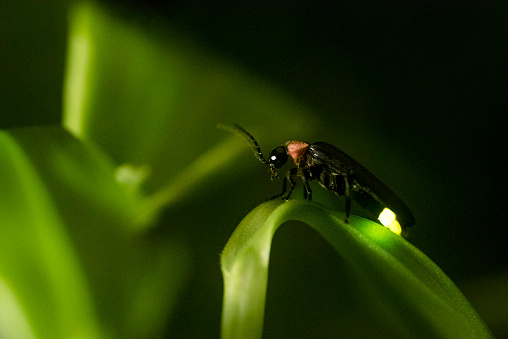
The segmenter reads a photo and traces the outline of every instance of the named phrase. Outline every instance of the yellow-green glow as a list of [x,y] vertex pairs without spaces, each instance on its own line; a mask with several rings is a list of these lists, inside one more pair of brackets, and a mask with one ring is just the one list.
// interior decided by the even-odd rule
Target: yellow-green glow
[[378,218],[382,225],[388,228],[393,232],[399,235],[400,235],[402,231],[401,227],[399,223],[396,219],[396,216],[394,212],[387,208],[384,208],[382,212],[380,213],[379,218]]
[[392,223],[395,221],[396,217],[395,213],[389,209],[388,208],[384,208],[382,212],[380,213],[379,218],[378,218],[382,225],[386,226],[387,227]]
[[402,229],[398,221],[396,220],[395,219],[392,223],[387,226],[386,227],[390,229],[393,232],[399,235],[401,235],[402,231]]

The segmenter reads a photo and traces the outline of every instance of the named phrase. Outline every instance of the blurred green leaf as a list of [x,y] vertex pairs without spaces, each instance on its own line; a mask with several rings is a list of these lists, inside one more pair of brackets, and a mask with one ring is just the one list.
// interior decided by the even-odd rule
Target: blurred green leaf
[[238,122],[238,112],[242,110],[242,122],[264,119],[269,123],[283,123],[288,130],[310,128],[304,119],[286,119],[303,110],[279,92],[202,52],[172,32],[163,39],[140,29],[140,25],[121,20],[91,2],[85,2],[76,6],[71,14],[67,70],[65,79],[63,128],[54,126],[13,129],[2,132],[2,184],[5,188],[0,194],[1,212],[0,216],[2,249],[0,276],[5,283],[2,295],[19,303],[19,330],[2,333],[32,333],[37,337],[146,337],[160,334],[169,316],[189,269],[187,248],[182,242],[157,239],[142,231],[153,225],[160,210],[194,191],[214,172],[223,172],[221,182],[229,176],[225,168],[247,145],[215,129],[218,122]]
[[0,337],[5,338],[35,338],[34,334],[31,327],[23,313],[23,311],[15,295],[8,285],[0,278]]
[[364,293],[357,298],[366,298],[374,305],[380,305],[383,312],[378,316],[390,319],[384,323],[396,337],[464,338],[491,337],[490,332],[469,303],[453,283],[431,260],[405,240],[376,223],[352,215],[349,225],[343,222],[344,217],[318,204],[304,201],[293,200],[285,203],[270,201],[259,206],[248,214],[235,231],[228,242],[221,257],[221,263],[225,285],[224,292],[222,331],[222,338],[261,338],[271,242],[274,234],[280,225],[289,220],[299,220],[311,226],[329,242],[332,246],[351,266],[358,276],[356,283],[364,285]]
[[[63,125],[77,137],[94,141],[112,157],[116,164],[130,163],[134,166],[148,166],[150,175],[142,187],[143,191],[151,194],[185,184],[174,182],[190,167],[195,167],[196,160],[229,135],[215,128],[218,123],[241,124],[256,134],[261,126],[276,126],[278,134],[263,135],[263,143],[278,143],[282,140],[313,131],[316,125],[308,117],[308,112],[285,93],[236,68],[201,48],[181,32],[166,26],[155,29],[139,22],[123,20],[92,3],[84,3],[75,7],[71,15],[67,71],[65,81]],[[226,181],[227,164],[231,164],[236,154],[248,147],[244,141],[231,139],[223,143],[225,157],[215,161],[215,175],[223,174],[221,181]],[[200,182],[187,181],[186,187],[178,192],[193,192]],[[201,185],[200,194],[213,191],[214,185]],[[173,195],[169,202],[175,200]]]
[[[0,177],[2,190],[0,196],[0,271],[2,278],[12,290],[18,299],[27,317],[35,335],[40,338],[101,337],[89,286],[86,283],[85,274],[79,264],[79,259],[59,213],[44,182],[40,177],[32,161],[12,134],[2,131],[0,135]],[[44,149],[44,145],[34,144],[36,152]],[[36,131],[32,136],[36,138]]]
[[140,200],[115,181],[113,162],[94,146],[77,140],[60,127],[48,126],[16,129],[0,132],[0,176],[2,190],[0,196],[0,275],[16,296],[37,338],[124,337],[128,334],[139,337],[160,333],[187,274],[187,250],[182,244],[160,240],[156,242],[137,233],[134,226]]

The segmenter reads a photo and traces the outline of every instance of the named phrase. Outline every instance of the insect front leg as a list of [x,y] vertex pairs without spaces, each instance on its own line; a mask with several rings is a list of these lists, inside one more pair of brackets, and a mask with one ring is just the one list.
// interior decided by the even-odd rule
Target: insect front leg
[[286,196],[282,198],[286,202],[290,197],[295,188],[296,184],[292,177],[293,176],[297,174],[297,168],[293,168],[287,172],[286,175],[283,180],[282,191],[281,193],[267,200],[271,200],[282,197],[286,192],[287,190],[287,183],[289,182],[290,186],[289,191]]

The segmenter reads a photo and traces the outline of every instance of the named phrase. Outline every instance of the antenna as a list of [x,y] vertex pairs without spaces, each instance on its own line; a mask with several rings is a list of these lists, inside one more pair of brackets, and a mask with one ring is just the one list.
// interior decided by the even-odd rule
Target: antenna
[[233,126],[226,125],[222,124],[218,124],[217,127],[221,129],[229,131],[238,135],[242,137],[248,141],[251,148],[254,154],[260,162],[265,163],[263,164],[268,164],[270,163],[266,160],[264,158],[260,148],[257,142],[253,136],[240,126],[236,124]]

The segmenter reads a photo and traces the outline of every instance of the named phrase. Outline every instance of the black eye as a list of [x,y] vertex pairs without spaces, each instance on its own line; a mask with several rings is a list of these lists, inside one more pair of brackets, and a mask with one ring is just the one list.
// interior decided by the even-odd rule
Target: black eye
[[288,155],[286,149],[282,146],[280,146],[275,148],[271,151],[269,159],[269,163],[275,167],[275,168],[279,168],[283,166],[287,161],[288,159]]

